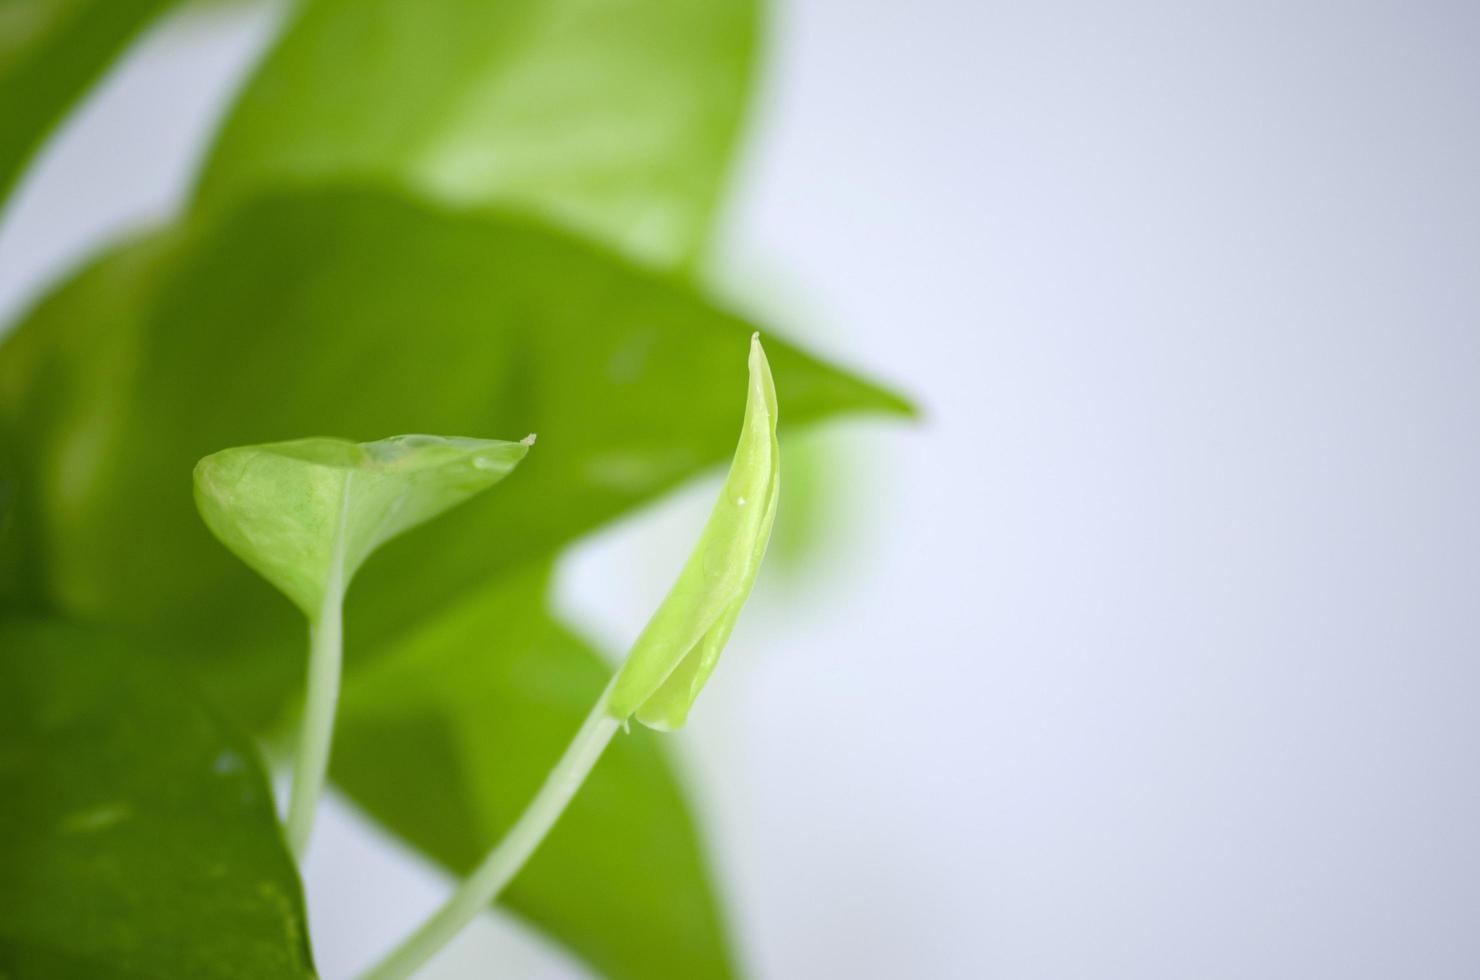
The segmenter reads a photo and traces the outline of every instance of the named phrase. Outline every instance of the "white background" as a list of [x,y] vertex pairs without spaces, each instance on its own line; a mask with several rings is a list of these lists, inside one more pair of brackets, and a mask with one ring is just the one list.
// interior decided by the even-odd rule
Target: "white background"
[[[1472,978],[1480,975],[1480,512],[1480,8],[1468,3],[1011,4],[814,0],[773,12],[773,62],[725,243],[729,279],[819,348],[896,381],[924,404],[923,426],[851,422],[832,439],[853,517],[824,584],[772,570],[681,744],[697,784],[749,966],[762,978]],[[270,16],[215,12],[158,30],[51,146],[0,229],[0,309],[11,315],[42,282],[123,227],[170,213],[225,95],[269,32]],[[319,957],[328,980],[362,965],[444,892],[445,882],[336,806],[311,858],[308,883]],[[599,537],[563,569],[564,604],[589,633],[620,649],[661,594],[706,509],[704,485]],[[571,976],[577,967],[521,929],[489,917],[442,958],[433,976]]]

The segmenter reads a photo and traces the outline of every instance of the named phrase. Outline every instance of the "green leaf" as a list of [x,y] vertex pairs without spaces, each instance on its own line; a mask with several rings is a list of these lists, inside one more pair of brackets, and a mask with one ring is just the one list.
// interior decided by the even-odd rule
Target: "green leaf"
[[0,0],[0,204],[7,197],[32,155],[75,102],[139,31],[176,0]]
[[[273,722],[302,683],[301,622],[293,609],[217,544],[196,517],[187,476],[198,458],[223,446],[273,442],[315,432],[362,440],[388,431],[539,432],[540,444],[513,481],[389,542],[363,565],[347,605],[345,718],[356,715],[356,673],[465,603],[475,606],[490,581],[542,564],[567,543],[722,460],[734,447],[735,396],[746,381],[741,355],[754,328],[713,308],[687,286],[636,268],[587,243],[503,215],[439,211],[391,193],[368,191],[291,193],[260,199],[214,223],[158,237],[105,257],[47,300],[0,346],[0,463],[18,518],[0,548],[0,568],[14,601],[50,605],[97,620],[135,624],[186,648],[220,700],[254,726]],[[619,943],[605,932],[582,933],[587,897],[552,869],[576,866],[558,832],[521,880],[524,914],[615,975],[642,975],[653,966],[634,951],[694,943],[664,932],[693,927],[650,911],[621,927],[634,934]],[[902,400],[767,335],[771,361],[793,425],[852,411],[908,412]],[[701,871],[676,880],[659,860],[639,883],[680,909],[709,907]],[[631,800],[609,797],[614,812],[683,807],[669,783],[636,779]],[[428,797],[416,840],[429,847],[462,790],[454,779],[446,796]],[[412,786],[420,777],[421,758],[382,742],[383,779]],[[542,696],[584,711],[593,691],[556,675]],[[627,818],[613,815],[583,846],[594,849]],[[528,604],[499,627],[508,632],[539,610]],[[521,742],[488,746],[509,766]]]
[[[544,608],[546,569],[535,566],[468,596],[435,620],[401,637],[346,686],[332,775],[369,813],[454,872],[467,872],[517,818],[600,694],[611,672],[584,643],[550,619]],[[616,739],[554,830],[500,901],[508,909],[534,922],[611,978],[702,980],[732,976],[731,960],[693,825],[665,755],[652,734],[639,731]]]
[[313,977],[300,884],[278,830],[268,784],[249,741],[227,730],[180,681],[180,667],[133,643],[96,631],[45,621],[11,621],[0,628],[0,863],[0,976],[57,980],[138,980],[145,977],[186,977],[208,980]]
[[779,486],[779,449],[776,434],[778,416],[777,397],[769,365],[758,336],[752,340],[744,424],[728,477],[698,542],[676,583],[638,638],[616,679],[609,706],[613,715],[623,720],[635,714],[645,725],[662,730],[681,728],[695,699],[712,672],[752,588],[774,524]]
[[[734,393],[744,386],[743,352],[754,327],[713,309],[683,284],[641,271],[577,240],[497,215],[441,212],[388,193],[297,193],[259,200],[219,225],[148,244],[152,264],[125,250],[101,261],[47,301],[0,347],[0,453],[7,454],[20,526],[0,558],[20,595],[90,619],[167,627],[201,646],[214,680],[256,724],[268,720],[299,683],[299,626],[276,597],[215,543],[196,518],[187,475],[199,458],[224,446],[273,442],[315,432],[362,440],[388,431],[539,432],[541,449],[522,464],[520,478],[384,545],[360,570],[346,610],[347,660],[499,571],[537,560],[724,458],[734,447]],[[826,365],[769,335],[770,359],[794,425],[849,411],[907,411],[900,399]],[[131,296],[121,284],[131,264],[139,290]]]
[[246,89],[225,125],[201,179],[200,199],[209,205],[289,182],[314,183],[327,179],[372,178],[463,205],[497,202],[539,214],[663,266],[692,257],[706,236],[739,131],[756,57],[758,13],[756,0],[629,0],[615,5],[608,0],[313,0],[307,3]]
[[323,437],[222,450],[202,459],[195,467],[196,503],[208,527],[236,555],[292,599],[311,620],[317,617],[330,590],[336,604],[363,561],[385,541],[449,509],[504,478],[528,452],[527,443],[417,435],[406,435],[364,444]]

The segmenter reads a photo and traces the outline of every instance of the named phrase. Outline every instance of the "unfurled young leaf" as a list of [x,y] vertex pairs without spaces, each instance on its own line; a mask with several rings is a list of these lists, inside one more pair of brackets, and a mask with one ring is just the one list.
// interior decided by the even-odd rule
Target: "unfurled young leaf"
[[307,692],[287,819],[287,838],[295,854],[301,856],[307,845],[329,761],[342,664],[342,604],[348,584],[363,561],[384,541],[441,513],[502,479],[525,456],[529,444],[408,434],[366,444],[322,437],[224,450],[200,460],[195,469],[196,504],[205,522],[227,547],[291,598],[309,618],[311,640]]
[[753,338],[749,361],[749,384],[743,429],[728,477],[698,544],[675,585],[639,637],[615,682],[609,709],[620,719],[634,715],[649,727],[666,730],[682,726],[697,695],[712,672],[753,584],[773,528],[779,484],[779,450],[776,436],[777,400],[769,365],[757,336]]
[[528,443],[415,435],[404,435],[365,444],[323,437],[229,449],[204,457],[195,468],[196,501],[202,517],[215,535],[236,555],[280,589],[312,619],[318,616],[326,597],[337,602],[359,566],[380,544],[456,505],[505,477],[528,452]]

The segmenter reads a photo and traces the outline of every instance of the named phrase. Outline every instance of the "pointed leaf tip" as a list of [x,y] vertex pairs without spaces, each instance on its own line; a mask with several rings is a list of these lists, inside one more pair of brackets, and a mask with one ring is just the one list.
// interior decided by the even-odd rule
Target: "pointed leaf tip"
[[695,700],[713,670],[755,581],[773,527],[779,486],[779,447],[776,437],[778,410],[773,378],[758,333],[751,340],[746,407],[740,438],[728,477],[696,547],[675,584],[634,645],[613,686],[609,704],[612,714],[624,720],[633,716],[652,729],[669,730],[682,727]]
[[432,518],[503,479],[528,453],[529,443],[406,434],[366,444],[325,437],[227,449],[201,459],[194,470],[196,506],[208,527],[231,551],[289,597],[311,619],[317,618],[327,596],[340,596],[363,561],[383,542]]

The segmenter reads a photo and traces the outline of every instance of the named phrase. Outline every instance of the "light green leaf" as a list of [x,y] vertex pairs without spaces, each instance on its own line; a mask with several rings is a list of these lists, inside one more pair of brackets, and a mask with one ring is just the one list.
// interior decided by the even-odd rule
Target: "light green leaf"
[[416,435],[406,435],[364,444],[323,437],[222,450],[202,459],[195,467],[196,503],[208,527],[235,554],[293,600],[312,619],[317,617],[332,583],[336,603],[367,556],[387,540],[449,509],[504,478],[528,452],[528,443]]
[[[467,596],[435,620],[400,637],[346,686],[332,775],[371,815],[456,873],[469,871],[518,817],[606,684],[610,671],[584,643],[550,619],[545,610],[546,569],[534,566]],[[691,818],[657,738],[640,730],[614,741],[555,829],[499,902],[580,954],[603,976],[639,980],[708,980],[732,975],[731,959]]]
[[663,266],[691,258],[705,239],[738,134],[756,58],[758,15],[756,0],[415,0],[310,0],[242,94],[211,154],[200,185],[201,203],[211,206],[284,183],[370,177],[462,205],[497,202],[541,215]]
[[611,713],[622,720],[634,715],[650,727],[668,731],[682,726],[695,699],[712,672],[752,588],[774,524],[779,486],[779,448],[776,436],[778,413],[776,390],[765,354],[758,337],[752,340],[744,421],[738,446],[724,487],[696,546],[674,586],[642,632],[619,673],[610,700]]
[[227,730],[181,682],[179,665],[158,657],[152,649],[104,633],[47,621],[10,621],[0,626],[0,917],[0,976],[60,980],[137,980],[144,977],[189,977],[195,980],[249,980],[313,978],[300,885],[277,828],[269,787],[249,741]]
[[79,97],[145,25],[173,4],[176,0],[0,0],[0,205],[6,199],[33,153]]

